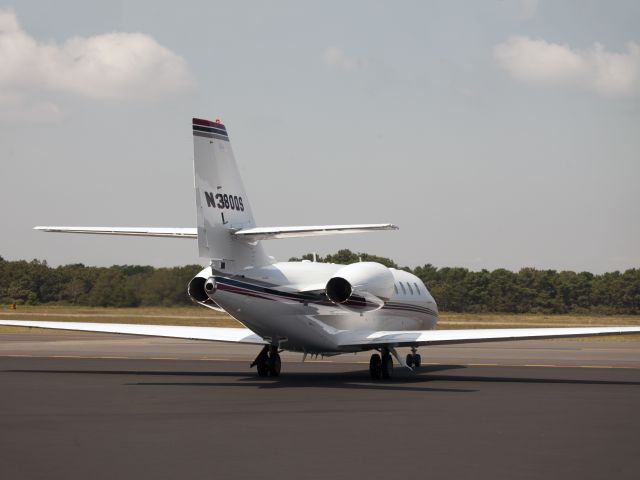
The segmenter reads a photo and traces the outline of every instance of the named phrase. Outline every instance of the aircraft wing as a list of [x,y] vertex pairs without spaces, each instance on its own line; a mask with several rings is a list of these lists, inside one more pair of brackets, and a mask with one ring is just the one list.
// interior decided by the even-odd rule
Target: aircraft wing
[[144,227],[84,227],[62,226],[37,226],[33,229],[47,232],[66,233],[96,234],[135,236],[158,237],[189,238],[197,239],[197,228],[166,228]]
[[485,342],[556,338],[562,338],[607,335],[614,335],[640,333],[640,327],[584,327],[572,328],[531,328],[509,329],[476,329],[454,330],[427,330],[405,331],[377,331],[358,335],[358,332],[347,332],[340,342],[340,346],[344,347],[353,346],[368,346],[373,347],[392,346],[396,347],[426,345],[460,344]]
[[262,240],[325,235],[355,233],[359,233],[384,230],[396,230],[399,228],[392,224],[359,224],[354,225],[336,225],[314,226],[263,227],[259,227],[240,230],[235,232],[235,236],[246,238],[252,240]]
[[175,338],[250,344],[262,345],[267,344],[262,338],[246,328],[232,328],[185,326],[148,325],[72,322],[40,321],[0,320],[0,326],[9,326],[64,330],[95,332]]

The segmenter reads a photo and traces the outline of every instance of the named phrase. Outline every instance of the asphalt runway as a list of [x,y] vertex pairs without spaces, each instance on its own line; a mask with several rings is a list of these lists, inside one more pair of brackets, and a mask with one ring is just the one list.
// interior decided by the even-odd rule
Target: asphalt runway
[[365,363],[368,355],[342,356],[323,361],[300,363],[300,355],[285,355],[282,378],[259,378],[247,366],[257,349],[208,343],[88,334],[0,334],[0,479],[225,478],[491,478],[636,479],[640,470],[640,359],[638,342],[570,341],[509,342],[481,346],[425,348],[421,349],[423,360],[431,363],[416,374],[399,370],[390,382],[370,381]]

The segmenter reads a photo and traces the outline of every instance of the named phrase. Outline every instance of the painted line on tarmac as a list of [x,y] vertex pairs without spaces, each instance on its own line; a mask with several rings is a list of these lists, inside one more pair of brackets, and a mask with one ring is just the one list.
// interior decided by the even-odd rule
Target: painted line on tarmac
[[[532,367],[551,368],[559,368],[563,367],[562,365],[542,364],[525,364],[520,366],[528,367]],[[512,365],[515,366],[519,366],[517,365]]]
[[595,351],[616,352],[637,352],[639,348],[616,348],[618,349],[610,348],[581,348],[578,350],[585,351]]

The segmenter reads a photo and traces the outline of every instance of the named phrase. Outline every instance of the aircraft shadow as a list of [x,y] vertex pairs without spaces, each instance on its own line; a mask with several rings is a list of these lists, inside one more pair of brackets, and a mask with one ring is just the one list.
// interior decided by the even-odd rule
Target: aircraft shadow
[[[263,389],[282,388],[340,388],[362,390],[381,390],[466,393],[476,392],[478,389],[432,387],[427,384],[434,382],[503,383],[587,385],[640,385],[639,381],[601,380],[566,378],[541,378],[487,375],[464,375],[439,373],[453,370],[468,369],[463,365],[430,365],[422,368],[416,373],[397,369],[392,379],[388,380],[372,381],[366,369],[342,372],[284,372],[283,376],[275,378],[256,376],[255,371],[226,371],[228,372],[121,370],[72,370],[16,369],[3,371],[15,373],[33,373],[109,375],[175,377],[190,379],[200,378],[204,381],[145,382],[128,383],[127,385],[146,386],[235,387],[239,386]],[[204,380],[235,378],[234,382],[205,381]]]
[[[205,379],[236,378],[234,382],[205,381],[197,382],[141,382],[127,383],[127,385],[140,386],[214,387],[246,387],[262,389],[285,388],[341,388],[357,390],[383,390],[433,392],[468,393],[476,391],[471,389],[449,388],[437,388],[425,386],[418,386],[414,384],[428,382],[429,378],[409,372],[397,371],[391,380],[372,381],[369,376],[368,370],[362,370],[342,372],[314,372],[310,373],[288,372],[279,377],[257,377],[255,371],[229,372],[159,371],[133,370],[96,370],[32,369],[14,369],[3,371],[13,373],[70,374],[144,376],[199,378]],[[426,367],[422,373],[462,368],[466,367],[457,365],[439,365]]]

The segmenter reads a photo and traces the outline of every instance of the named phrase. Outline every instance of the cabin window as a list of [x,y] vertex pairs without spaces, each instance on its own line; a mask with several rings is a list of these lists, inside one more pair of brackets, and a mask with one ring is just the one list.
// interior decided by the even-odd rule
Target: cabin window
[[401,282],[399,282],[401,289],[403,294],[406,295],[406,290],[403,283]]
[[411,284],[408,282],[407,281],[407,285],[409,289],[410,294],[412,295],[414,294],[413,291]]
[[419,288],[417,283],[415,281],[414,284],[417,294],[419,295],[421,294],[421,290]]
[[397,284],[394,284],[394,288],[395,294],[398,294],[399,292],[397,286]]

